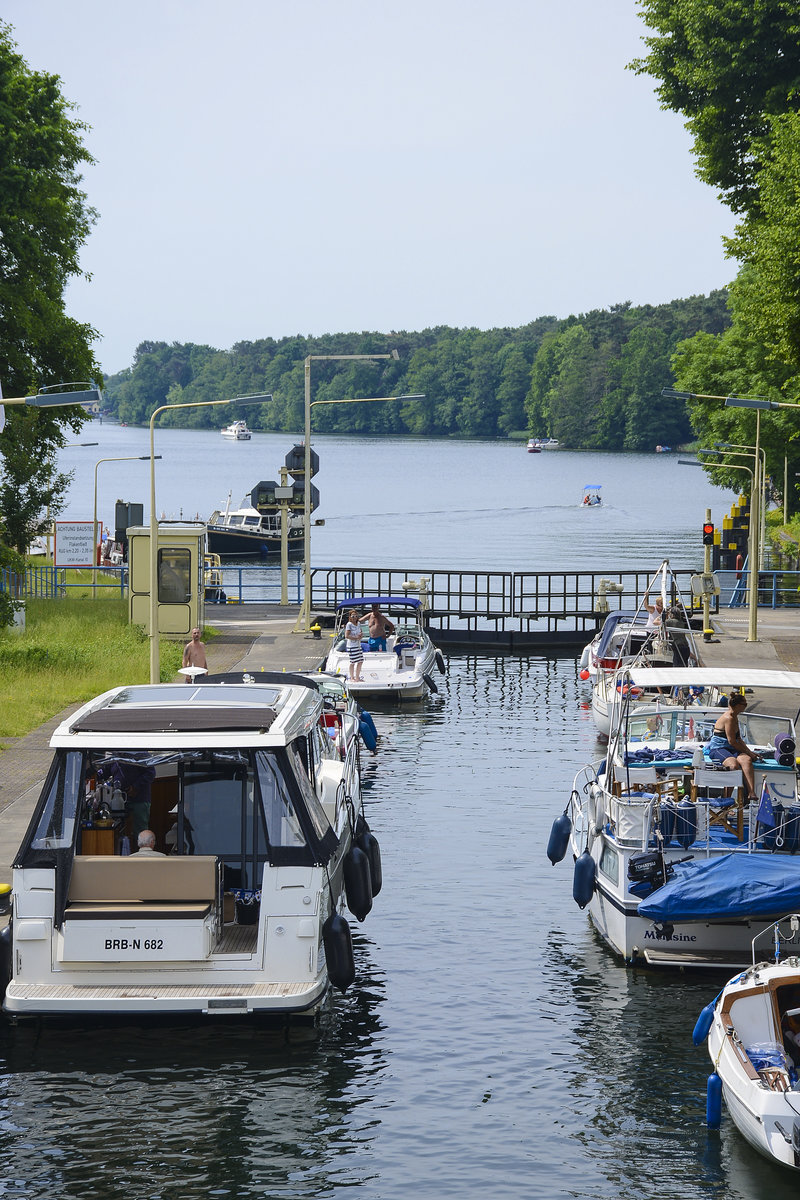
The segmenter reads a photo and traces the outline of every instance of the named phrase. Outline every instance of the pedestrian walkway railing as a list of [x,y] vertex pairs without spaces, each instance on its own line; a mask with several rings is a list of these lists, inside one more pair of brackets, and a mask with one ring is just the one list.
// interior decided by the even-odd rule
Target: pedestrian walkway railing
[[[782,607],[800,607],[800,570],[763,570],[758,573],[757,602],[759,607],[777,608]],[[716,574],[721,586],[719,602],[721,607],[747,607],[749,603],[750,572],[746,567],[739,572],[718,570]]]
[[102,588],[106,595],[111,588],[123,597],[127,595],[127,566],[98,568],[95,577],[91,568],[69,570],[48,565],[26,567],[24,572],[16,573],[4,568],[0,572],[0,590],[18,599],[37,598],[54,598],[88,593],[96,583],[97,589]]
[[[206,602],[218,601],[237,604],[258,603],[281,603],[281,570],[279,566],[259,565],[255,566],[222,566],[221,571],[221,587],[206,588]],[[287,604],[301,604],[303,591],[303,566],[289,566],[287,573]]]

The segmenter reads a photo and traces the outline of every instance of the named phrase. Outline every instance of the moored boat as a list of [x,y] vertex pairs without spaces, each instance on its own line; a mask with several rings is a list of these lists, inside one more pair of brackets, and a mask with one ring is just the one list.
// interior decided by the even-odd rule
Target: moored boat
[[[360,680],[348,679],[348,690],[357,698],[364,695],[393,700],[417,700],[438,689],[432,677],[434,666],[444,672],[444,661],[440,651],[435,647],[424,625],[422,603],[418,598],[407,596],[362,596],[344,600],[337,605],[337,614],[332,646],[325,660],[325,670],[335,675],[350,676],[350,660],[345,635],[350,610],[355,609],[361,619],[363,661]],[[378,605],[395,626],[394,632],[385,639],[385,648],[374,644],[375,639],[370,639],[366,613],[362,609]]]
[[[282,515],[280,511],[260,512],[250,502],[250,497],[245,496],[239,508],[230,508],[230,498],[224,510],[215,510],[207,520],[207,547],[209,552],[224,557],[275,557],[281,554],[281,523]],[[302,514],[291,514],[289,518],[287,541],[288,555],[293,556],[302,555],[304,546]]]
[[[800,1169],[800,958],[800,915],[793,913],[764,931],[752,942],[752,961],[748,969],[732,978],[699,1016],[692,1036],[696,1046],[706,1040],[713,1067],[707,1086],[707,1124],[717,1128],[721,1118],[721,1095],[737,1128],[755,1149],[771,1160],[794,1169]],[[772,943],[772,961],[758,961],[758,956],[768,952]]]
[[[628,962],[660,966],[735,967],[747,964],[751,939],[757,931],[800,904],[800,857],[793,853],[800,845],[800,802],[795,765],[795,728],[791,718],[768,714],[769,688],[800,689],[800,674],[782,671],[643,667],[627,671],[630,686],[676,689],[669,705],[657,700],[623,713],[612,735],[606,759],[579,772],[564,814],[554,823],[548,855],[556,863],[570,848],[575,862],[574,897],[608,945]],[[760,754],[754,766],[756,802],[746,796],[742,771],[719,770],[704,750],[723,709],[720,704],[697,704],[696,687],[708,693],[719,687],[758,689],[760,710],[739,716],[743,739]],[[798,889],[795,903],[785,884]]]
[[[261,674],[236,681],[116,688],[83,706],[57,728],[50,742],[55,755],[38,804],[14,862],[12,918],[0,958],[6,965],[4,1009],[15,1016],[57,1014],[314,1014],[331,984],[343,991],[353,982],[355,969],[349,928],[341,912],[344,899],[358,920],[364,920],[380,887],[378,847],[364,820],[361,796],[357,720],[347,709],[333,710],[338,734],[330,736],[325,698],[316,684],[303,676]],[[146,826],[155,836],[155,853],[126,853]]]

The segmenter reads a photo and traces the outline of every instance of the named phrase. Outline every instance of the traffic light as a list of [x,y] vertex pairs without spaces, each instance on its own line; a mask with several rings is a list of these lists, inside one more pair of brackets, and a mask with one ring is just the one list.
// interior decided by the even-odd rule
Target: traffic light
[[715,531],[714,524],[710,522],[706,522],[703,524],[702,537],[702,545],[714,545],[714,537]]

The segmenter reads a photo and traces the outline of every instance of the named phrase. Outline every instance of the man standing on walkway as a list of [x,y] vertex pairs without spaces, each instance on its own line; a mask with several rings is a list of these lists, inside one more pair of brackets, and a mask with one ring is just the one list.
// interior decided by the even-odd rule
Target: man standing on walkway
[[[182,665],[184,668],[191,667],[201,668],[207,671],[207,663],[205,645],[200,639],[200,629],[196,627],[191,630],[191,640],[184,648]],[[186,674],[186,683],[193,682],[191,675]]]

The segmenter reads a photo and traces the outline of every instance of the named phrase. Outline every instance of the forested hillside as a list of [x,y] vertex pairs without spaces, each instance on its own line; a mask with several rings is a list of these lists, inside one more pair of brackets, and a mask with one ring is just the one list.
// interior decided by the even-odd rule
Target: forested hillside
[[[729,325],[725,291],[656,306],[633,307],[627,304],[564,319],[544,317],[522,327],[485,330],[439,327],[416,332],[330,334],[320,338],[295,337],[238,343],[228,351],[192,344],[145,342],[138,347],[132,367],[106,380],[106,406],[121,422],[143,424],[156,406],[268,391],[273,402],[246,410],[248,424],[255,429],[294,432],[302,431],[304,415],[304,358],[309,354],[358,354],[398,349],[399,360],[374,363],[313,363],[314,400],[424,393],[424,400],[375,404],[319,406],[314,412],[314,431],[358,434],[503,437],[523,431],[555,437],[572,448],[650,450],[658,443],[674,445],[692,437],[685,404],[661,400],[660,389],[673,383],[670,359],[678,342],[701,331],[717,335]],[[191,427],[221,427],[231,419],[231,409],[187,408],[160,420]]]

